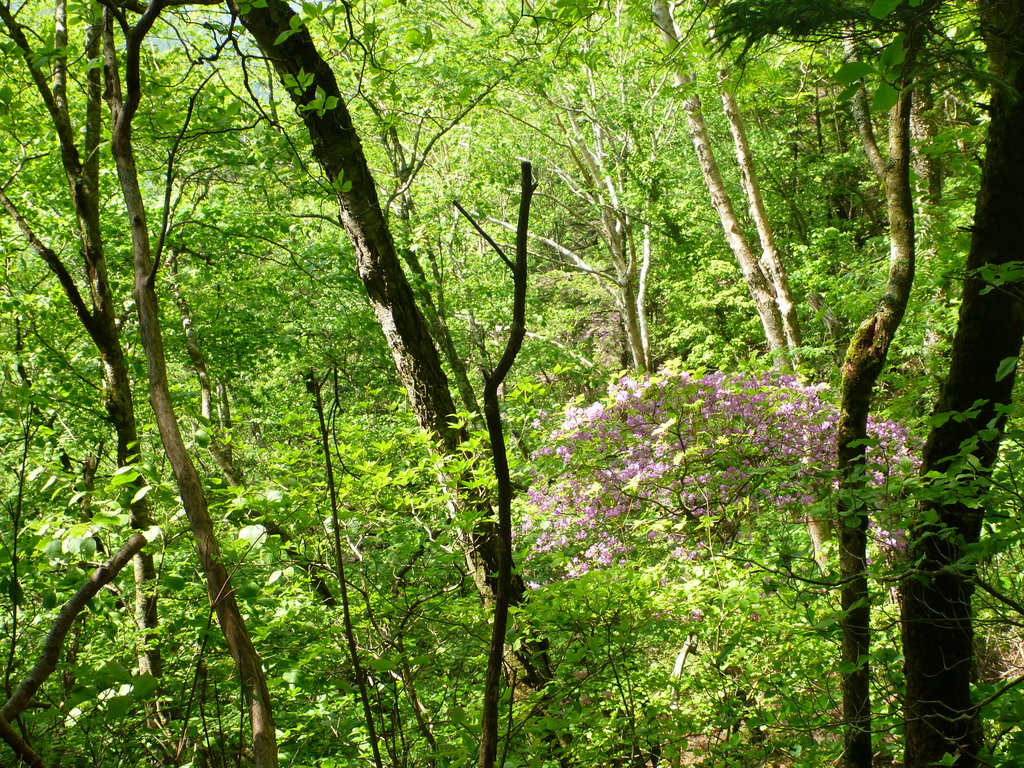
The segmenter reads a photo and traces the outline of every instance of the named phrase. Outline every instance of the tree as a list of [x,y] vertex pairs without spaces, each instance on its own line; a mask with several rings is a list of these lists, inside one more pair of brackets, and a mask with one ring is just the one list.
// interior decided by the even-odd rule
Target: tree
[[[72,310],[98,351],[104,374],[104,406],[116,436],[116,461],[119,468],[139,462],[139,435],[126,358],[121,341],[115,295],[108,269],[101,218],[100,151],[102,114],[101,71],[93,66],[85,73],[84,130],[76,128],[72,115],[81,114],[82,107],[74,108],[75,93],[67,88],[74,81],[69,62],[69,24],[67,3],[58,2],[54,10],[56,49],[61,53],[54,58],[52,84],[36,65],[37,54],[26,35],[26,27],[18,22],[9,4],[0,5],[0,20],[26,68],[43,109],[56,134],[58,151],[75,223],[70,229],[76,232],[88,289],[83,293],[73,271],[60,256],[60,245],[47,243],[9,194],[10,180],[0,191],[0,202],[25,239],[59,281]],[[159,677],[162,666],[159,647],[154,635],[158,620],[156,596],[153,585],[155,569],[151,552],[140,551],[134,556],[136,621],[146,630],[145,646],[139,650],[143,670]],[[82,49],[94,60],[99,57],[101,29],[98,17],[84,18]],[[145,495],[140,493],[131,505],[132,527],[141,532],[153,526]],[[132,484],[138,492],[144,484],[139,476]]]
[[923,451],[922,477],[928,489],[910,537],[910,571],[902,585],[903,646],[907,681],[905,766],[920,768],[951,758],[957,767],[982,765],[981,703],[971,700],[975,652],[972,612],[976,559],[975,552],[987,511],[972,495],[983,492],[997,458],[1008,415],[1024,331],[1024,316],[1019,289],[1019,245],[1024,234],[1024,104],[1019,95],[1024,87],[1024,4],[1010,0],[996,0],[979,4],[980,21],[988,52],[991,75],[997,78],[989,107],[990,120],[958,321],[949,372],[933,411],[935,418]]
[[[163,9],[158,0],[148,6],[134,25],[124,15],[105,8],[103,19],[103,68],[111,117],[111,147],[130,224],[135,283],[133,292],[138,312],[141,339],[146,352],[150,402],[194,537],[197,553],[207,581],[208,596],[241,679],[241,685],[248,700],[253,747],[253,761],[256,768],[275,768],[279,763],[273,714],[265,673],[234,594],[231,579],[223,559],[200,478],[185,446],[170,394],[155,285],[162,254],[153,254],[145,206],[134,155],[133,122],[142,98],[141,43]],[[114,31],[115,20],[125,36],[123,91],[120,59]]]
[[[313,152],[337,195],[342,222],[355,251],[357,270],[392,353],[393,362],[419,424],[432,434],[441,453],[456,456],[468,436],[454,420],[457,412],[436,348],[401,266],[392,236],[380,206],[375,183],[371,174],[356,131],[331,68],[318,52],[308,31],[285,2],[269,0],[264,7],[243,6],[232,1],[230,5],[266,56],[270,59],[300,112],[313,143]],[[496,599],[500,537],[485,500],[477,498],[461,499],[459,503],[477,506],[480,517],[465,534],[466,557],[475,583],[486,605],[493,605]],[[506,648],[506,661],[512,677],[531,690],[539,690],[551,675],[542,643],[524,648]],[[525,586],[518,576],[512,582],[508,597],[509,605],[519,605],[525,598]]]
[[[741,183],[757,233],[762,252],[760,258],[755,254],[744,233],[715,157],[699,96],[693,87],[694,75],[677,70],[675,80],[677,89],[690,89],[683,103],[687,117],[691,139],[712,204],[718,215],[729,246],[739,265],[761,320],[770,351],[781,355],[780,364],[787,368],[795,361],[802,339],[797,309],[789,283],[787,272],[779,255],[765,209],[738,102],[727,86],[722,88],[722,103],[730,128],[740,169]],[[683,38],[667,0],[656,0],[653,4],[654,19],[670,53],[674,54],[682,46]],[[726,80],[723,70],[719,75],[719,80]]]

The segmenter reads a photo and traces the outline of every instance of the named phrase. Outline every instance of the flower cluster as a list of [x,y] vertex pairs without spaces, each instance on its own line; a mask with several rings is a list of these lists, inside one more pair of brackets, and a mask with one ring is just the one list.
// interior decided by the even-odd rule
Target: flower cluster
[[[705,539],[692,535],[698,521],[722,539],[740,535],[745,517],[771,509],[797,520],[828,498],[835,486],[835,409],[825,401],[823,387],[803,385],[793,377],[704,375],[696,378],[682,371],[638,379],[624,376],[612,387],[605,401],[567,409],[562,423],[535,457],[550,482],[537,484],[529,494],[536,513],[522,528],[534,537],[536,552],[558,551],[569,557],[568,576],[622,562],[643,542],[676,559],[699,557]],[[883,487],[897,465],[912,465],[906,428],[891,422],[870,422],[866,472],[870,484]],[[897,539],[895,532],[879,531],[883,538]]]

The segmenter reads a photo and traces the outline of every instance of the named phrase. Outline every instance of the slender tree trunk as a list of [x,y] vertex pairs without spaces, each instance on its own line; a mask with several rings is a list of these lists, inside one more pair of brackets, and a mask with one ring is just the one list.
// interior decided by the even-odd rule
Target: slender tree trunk
[[[194,327],[190,307],[180,288],[178,281],[176,255],[168,260],[168,288],[178,306],[186,343],[186,349],[200,387],[200,413],[207,422],[213,423],[213,402],[214,392],[207,362]],[[226,446],[222,445],[216,434],[211,434],[209,449],[226,482],[233,487],[241,487],[245,485],[243,473],[239,470]]]
[[[993,288],[978,272],[985,267],[997,269],[1020,259],[1024,235],[1024,100],[1024,4],[1019,0],[982,0],[979,5],[993,75],[1004,81],[994,88],[989,112],[990,121],[962,299],[949,373],[933,412],[960,413],[980,407],[970,418],[948,419],[932,429],[925,446],[921,473],[926,479],[933,473],[954,476],[968,470],[986,480],[996,459],[1014,386],[1016,366],[1003,370],[1008,361],[1019,356],[1024,335],[1024,313],[1020,282]],[[921,519],[911,530],[909,556],[915,574],[903,582],[903,645],[907,686],[905,701],[905,768],[925,768],[952,754],[957,768],[980,766],[981,736],[979,714],[970,694],[974,653],[972,603],[974,568],[970,549],[979,539],[986,509],[938,490],[923,503]]]
[[[410,249],[403,249],[402,254],[403,259],[413,274],[418,286],[414,286],[421,307],[432,337],[441,349],[452,372],[462,405],[469,413],[479,413],[481,409],[469,377],[468,367],[456,347],[450,329],[447,316],[440,301],[435,303],[428,286],[425,273],[416,253]],[[438,291],[443,291],[443,287],[439,286]]]
[[[444,302],[444,285],[436,273],[438,301],[434,301],[425,272],[415,250],[410,247],[401,248],[400,255],[412,274],[411,284],[431,336],[439,347],[452,373],[462,406],[470,413],[480,413],[481,409],[469,376],[468,367],[456,348],[450,329]],[[394,126],[390,126],[389,130],[382,139],[387,147],[391,147],[388,156],[391,160],[396,179],[401,186],[401,190],[398,194],[397,218],[405,228],[408,237],[415,212],[415,202],[408,187],[412,170]]]
[[209,597],[238,672],[249,708],[254,768],[275,768],[279,765],[274,722],[268,689],[260,658],[253,645],[235,596],[220,550],[199,476],[184,444],[171,399],[154,285],[156,273],[152,255],[146,213],[139,184],[132,142],[132,121],[141,100],[141,80],[139,65],[141,42],[160,12],[160,4],[150,4],[135,26],[125,34],[125,91],[122,95],[117,48],[114,38],[114,14],[110,8],[104,9],[104,71],[112,119],[111,146],[131,227],[135,280],[134,295],[138,311],[140,334],[146,353],[151,404],[167,457],[172,468],[185,511],[191,525],[201,566],[206,576]]
[[312,370],[308,373],[307,388],[314,398],[314,405],[318,418],[319,433],[323,455],[330,500],[335,575],[341,596],[344,634],[354,677],[357,685],[375,768],[383,768],[374,714],[369,697],[367,676],[361,663],[357,640],[351,616],[351,607],[342,547],[337,488],[335,481],[328,427],[325,419],[321,385]]
[[[357,271],[390,349],[395,368],[419,424],[434,436],[437,448],[446,455],[457,454],[467,435],[453,422],[456,410],[440,359],[424,319],[416,303],[378,199],[377,190],[358,136],[331,68],[319,54],[305,25],[290,26],[295,14],[284,0],[269,0],[261,7],[246,5],[244,12],[239,0],[228,0],[228,7],[237,14],[264,54],[271,60],[279,76],[291,80],[302,72],[313,79],[305,89],[290,91],[294,103],[304,107],[320,90],[334,105],[327,110],[305,109],[301,114],[312,141],[314,154],[338,194],[342,224],[355,251]],[[494,605],[499,543],[497,528],[485,499],[462,495],[457,503],[476,507],[480,516],[474,527],[463,535],[468,568],[486,606]],[[544,643],[528,643],[517,649],[506,648],[506,667],[519,684],[536,691],[552,678]],[[511,605],[521,604],[525,598],[525,584],[517,574],[512,581]]]
[[625,329],[630,357],[634,371],[641,373],[649,371],[651,367],[649,351],[649,342],[646,335],[646,318],[643,311],[644,302],[642,297],[639,276],[635,269],[629,269],[624,277],[623,283],[621,287],[623,322]]
[[[937,129],[933,111],[934,104],[930,84],[924,83],[916,90],[911,115],[911,128],[914,150],[912,165],[917,180],[915,186],[915,201],[917,216],[918,261],[926,264],[938,258],[940,242],[940,213],[937,209],[942,197],[943,183],[943,161],[934,150]],[[924,349],[926,355],[941,355],[948,349],[949,340],[936,322],[951,304],[949,280],[942,279],[941,283],[934,289],[931,300],[926,306]]]
[[[6,5],[0,4],[0,20],[21,52],[59,139],[61,161],[68,183],[69,195],[75,215],[88,288],[88,301],[80,293],[73,277],[59,256],[37,236],[9,198],[0,190],[0,202],[22,231],[31,246],[56,275],[76,315],[98,351],[103,370],[105,409],[116,436],[116,460],[119,467],[138,459],[140,446],[129,375],[121,342],[106,263],[100,222],[99,177],[102,107],[102,72],[96,67],[89,68],[85,80],[85,120],[81,153],[76,143],[67,90],[67,61],[63,56],[55,59],[52,87],[43,77],[27,38]],[[156,635],[158,615],[153,556],[149,551],[139,551],[134,558],[134,619],[144,636],[138,655],[140,670],[158,677],[162,674],[161,654]],[[154,525],[144,496],[129,503],[130,527],[142,532]],[[67,4],[62,1],[55,4],[55,44],[58,49],[67,47]],[[102,27],[97,20],[87,28],[85,48],[90,59],[99,58]],[[145,484],[141,477],[132,484],[137,491]]]
[[717,165],[702,112],[699,97],[694,93],[684,100],[684,109],[687,115],[691,139],[712,204],[718,214],[728,244],[739,265],[761,321],[770,351],[784,359],[787,348],[786,334],[773,289],[758,260],[746,239]]
[[622,200],[622,185],[608,169],[606,159],[615,144],[596,117],[589,118],[586,132],[580,124],[579,110],[566,103],[565,116],[569,137],[573,144],[570,153],[587,186],[575,191],[577,196],[600,211],[597,224],[591,225],[607,249],[614,272],[614,281],[588,265],[575,253],[571,259],[576,266],[583,266],[605,287],[614,286],[611,293],[619,313],[626,347],[633,370],[639,374],[650,370],[651,365],[646,306],[647,276],[650,266],[649,239],[640,257],[637,252],[634,219]]
[[765,209],[758,178],[739,106],[733,94],[723,81],[722,88],[723,110],[729,124],[734,143],[736,157],[740,172],[740,179],[748,204],[748,209],[757,231],[762,253],[760,262],[772,286],[776,303],[782,323],[788,349],[796,363],[797,350],[802,346],[802,334],[796,305],[786,270],[775,243],[773,231]]
[[[212,421],[213,392],[206,357],[194,328],[190,307],[180,288],[177,271],[177,255],[168,261],[168,287],[178,306],[186,339],[186,348],[200,387],[201,411],[204,418]],[[289,556],[302,565],[322,604],[328,607],[336,607],[337,601],[320,572],[320,566],[294,546],[290,533],[274,520],[261,516],[259,520],[269,534],[279,538]],[[215,435],[211,435],[209,450],[227,483],[234,488],[244,488],[247,484],[245,474],[235,462],[229,446],[220,443]],[[230,409],[226,387],[222,384],[217,385],[219,425],[225,429],[231,428]]]
[[65,638],[74,625],[77,618],[87,605],[106,584],[110,583],[127,564],[148,543],[144,535],[135,532],[106,564],[96,568],[86,581],[61,608],[52,626],[43,641],[39,657],[0,711],[0,716],[9,720],[17,718],[30,704],[41,686],[56,668],[59,662]]
[[914,219],[910,179],[910,151],[909,120],[912,92],[909,86],[903,87],[889,118],[889,151],[884,170],[884,183],[890,227],[890,267],[886,288],[875,311],[856,330],[843,363],[839,421],[837,426],[838,466],[840,477],[839,527],[840,537],[841,605],[844,613],[842,658],[849,671],[843,674],[843,707],[846,726],[844,764],[848,768],[870,768],[872,761],[870,682],[870,608],[866,562],[868,528],[870,509],[865,497],[865,440],[875,385],[885,365],[888,351],[908,304],[915,268]]
[[[693,91],[683,102],[692,143],[712,205],[719,217],[727,243],[738,263],[762,324],[769,350],[776,358],[776,364],[788,367],[788,346],[786,332],[773,286],[768,275],[759,262],[744,234],[730,196],[723,180],[715,157],[698,95]],[[656,23],[667,48],[674,50],[681,44],[681,35],[677,27],[667,0],[654,0],[652,7]],[[679,88],[692,84],[692,78],[677,72],[676,84]]]
[[510,265],[514,284],[513,309],[508,340],[502,356],[494,370],[487,374],[484,392],[485,419],[492,450],[492,457],[497,486],[498,567],[491,639],[489,651],[482,717],[478,765],[482,768],[493,768],[497,757],[502,669],[510,609],[513,597],[512,502],[514,493],[507,455],[500,404],[499,391],[522,346],[526,331],[526,312],[528,225],[531,200],[535,187],[530,163],[523,161],[521,168],[521,196],[517,227],[515,260]]

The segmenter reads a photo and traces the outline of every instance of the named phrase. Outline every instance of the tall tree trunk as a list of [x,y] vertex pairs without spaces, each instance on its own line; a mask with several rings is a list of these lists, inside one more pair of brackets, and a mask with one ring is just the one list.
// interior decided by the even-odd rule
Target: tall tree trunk
[[[82,296],[73,277],[61,258],[38,237],[7,195],[0,191],[0,201],[33,248],[58,279],[76,315],[98,351],[103,368],[105,409],[116,436],[116,460],[119,468],[139,459],[139,438],[129,375],[119,332],[105,256],[100,217],[99,181],[102,105],[102,71],[90,67],[85,77],[85,120],[82,150],[76,144],[67,91],[67,62],[65,57],[55,57],[52,87],[36,65],[36,57],[23,30],[5,4],[0,4],[0,19],[23,56],[59,139],[61,163],[68,183],[69,197],[75,214],[88,288],[88,299]],[[134,557],[134,618],[144,637],[138,655],[140,670],[158,677],[162,674],[161,652],[156,637],[158,615],[153,556],[149,551],[139,551]],[[144,495],[129,504],[130,526],[142,532],[154,525]],[[67,3],[58,1],[55,10],[55,44],[59,50],[67,47]],[[98,20],[87,28],[85,46],[89,59],[99,58],[101,30]],[[139,477],[132,485],[137,491],[145,482]]]
[[[586,185],[582,188],[573,190],[577,196],[599,211],[597,223],[590,225],[606,247],[614,273],[614,280],[587,265],[583,259],[574,254],[571,259],[576,267],[582,266],[606,288],[614,286],[611,293],[619,313],[626,347],[633,370],[639,374],[650,370],[651,365],[646,306],[647,275],[650,267],[649,240],[637,255],[635,220],[623,200],[624,184],[608,169],[608,155],[617,155],[619,164],[625,163],[625,155],[596,116],[586,116],[590,112],[598,112],[591,90],[591,109],[582,111],[565,102],[564,121],[559,120],[559,125],[563,126],[571,143],[569,152]],[[593,85],[593,72],[587,68],[586,72]]]
[[787,346],[786,334],[773,289],[755,254],[747,241],[718,167],[703,116],[699,97],[694,92],[684,100],[684,107],[687,117],[691,139],[711,202],[718,215],[729,246],[739,265],[761,321],[770,351],[780,357],[780,363],[785,365]]
[[494,768],[497,755],[500,710],[500,684],[511,601],[513,596],[512,505],[514,492],[507,454],[499,395],[499,390],[521,349],[526,333],[526,301],[528,258],[528,225],[532,196],[535,189],[531,163],[523,161],[521,165],[521,195],[517,227],[515,260],[511,263],[502,252],[501,257],[509,264],[513,279],[513,307],[507,344],[495,369],[487,373],[484,391],[484,409],[497,487],[498,567],[494,610],[483,706],[478,764],[482,768]]
[[[296,14],[284,0],[269,0],[261,7],[228,0],[228,6],[238,17],[284,81],[293,82],[301,72],[313,78],[306,87],[289,90],[294,103],[303,108],[320,92],[332,103],[329,109],[303,109],[301,114],[312,141],[314,154],[337,193],[342,223],[355,251],[357,271],[390,349],[395,367],[419,424],[434,435],[436,447],[448,456],[458,452],[467,435],[453,421],[457,411],[436,349],[405,274],[380,205],[376,187],[358,136],[331,68],[317,50],[308,30],[303,24],[290,25]],[[462,495],[458,502],[478,508],[479,520],[464,536],[464,547],[470,572],[486,606],[494,605],[498,567],[499,536],[486,499]],[[506,668],[519,684],[536,691],[552,678],[544,644],[530,643],[516,649],[506,648]],[[518,575],[513,576],[510,600],[513,606],[525,601],[525,585]]]
[[[1019,282],[994,288],[978,273],[981,268],[998,268],[1020,260],[1024,235],[1024,99],[1024,3],[1019,0],[982,0],[979,5],[993,75],[1003,81],[994,88],[989,111],[990,121],[962,299],[949,373],[933,412],[938,413],[977,411],[969,418],[947,420],[932,429],[925,444],[921,473],[926,479],[933,473],[953,477],[973,465],[973,472],[986,480],[996,459],[1015,380],[1016,365],[1003,369],[1020,354],[1024,331],[1024,309]],[[923,503],[920,521],[912,528],[909,552],[914,575],[903,582],[903,645],[907,686],[905,698],[905,767],[918,768],[933,765],[947,754],[956,757],[956,768],[972,768],[984,764],[978,758],[981,745],[979,714],[970,697],[974,651],[972,607],[974,569],[969,548],[979,540],[985,511],[962,499],[937,492]]]
[[[937,209],[942,197],[943,183],[943,161],[934,148],[937,131],[936,121],[933,112],[934,103],[930,83],[922,83],[916,91],[911,116],[911,128],[914,150],[912,165],[916,177],[915,192],[915,201],[917,216],[918,261],[922,264],[928,264],[938,257],[941,238],[940,231],[940,213]],[[932,298],[926,305],[924,349],[926,355],[943,354],[948,348],[948,339],[936,322],[951,304],[949,281],[943,278],[933,291]]]
[[756,229],[762,252],[760,262],[773,288],[776,303],[782,323],[787,346],[795,364],[797,351],[802,346],[802,334],[796,305],[789,282],[788,275],[777,248],[772,228],[767,215],[742,116],[737,100],[721,77],[722,81],[722,96],[723,110],[728,122],[734,143],[735,153],[740,172],[740,179],[748,204],[748,209]]
[[172,468],[184,509],[191,525],[201,566],[206,576],[208,594],[238,672],[249,709],[253,748],[253,763],[256,768],[277,768],[279,764],[274,723],[267,684],[261,660],[253,645],[223,561],[199,475],[187,452],[173,407],[167,376],[162,333],[159,325],[157,296],[154,289],[156,265],[152,256],[146,213],[138,178],[132,141],[132,122],[141,100],[140,51],[142,40],[158,16],[162,6],[156,1],[148,6],[138,22],[126,32],[124,94],[122,90],[116,43],[114,39],[114,10],[104,8],[103,65],[111,114],[111,145],[131,229],[135,279],[134,295],[138,311],[140,334],[146,354],[151,404],[167,457]]
[[[200,387],[200,412],[202,417],[212,424],[213,418],[213,404],[214,392],[207,362],[193,324],[191,309],[186,298],[180,289],[177,272],[177,254],[168,259],[168,288],[179,309],[182,327],[185,335],[186,349]],[[209,450],[227,483],[233,487],[241,487],[245,485],[244,475],[236,465],[231,454],[226,446],[222,445],[217,435],[210,435]]]
[[[769,350],[776,358],[776,365],[789,367],[787,336],[775,291],[768,273],[763,268],[744,234],[732,201],[724,182],[716,160],[699,98],[696,92],[691,92],[683,101],[691,140],[711,202],[720,220],[727,243],[740,268],[763,327]],[[652,7],[654,18],[667,48],[674,50],[681,45],[682,37],[674,19],[668,0],[653,0]],[[675,78],[677,88],[692,85],[693,77],[677,72]]]
[[[480,413],[480,406],[469,376],[469,369],[456,347],[451,333],[444,301],[444,285],[435,271],[438,299],[434,301],[425,272],[416,251],[409,242],[400,252],[400,256],[412,274],[411,285],[431,336],[439,347],[452,372],[463,408],[471,414]],[[403,146],[394,125],[390,125],[381,137],[387,151],[399,189],[396,193],[397,205],[396,216],[403,227],[407,238],[412,236],[412,221],[415,214],[415,204],[410,188],[414,167]],[[426,157],[417,158],[417,166],[421,166]]]
[[905,83],[889,116],[889,150],[883,175],[890,229],[890,261],[888,282],[875,312],[862,322],[854,334],[843,364],[839,420],[837,425],[838,467],[840,474],[839,518],[840,536],[841,605],[844,613],[842,624],[842,659],[847,668],[842,681],[845,734],[844,765],[848,768],[870,768],[872,760],[870,684],[870,608],[866,562],[867,539],[870,509],[865,497],[865,440],[875,385],[885,365],[888,351],[908,304],[915,268],[914,217],[910,180],[910,142],[909,121],[912,91]]

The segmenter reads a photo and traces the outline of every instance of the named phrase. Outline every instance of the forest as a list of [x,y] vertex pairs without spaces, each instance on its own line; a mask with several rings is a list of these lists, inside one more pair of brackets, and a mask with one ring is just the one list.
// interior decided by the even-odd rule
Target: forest
[[1024,330],[1024,0],[0,0],[0,739],[0,765],[40,768],[388,768],[979,767],[1024,765],[1024,439],[1016,377]]

